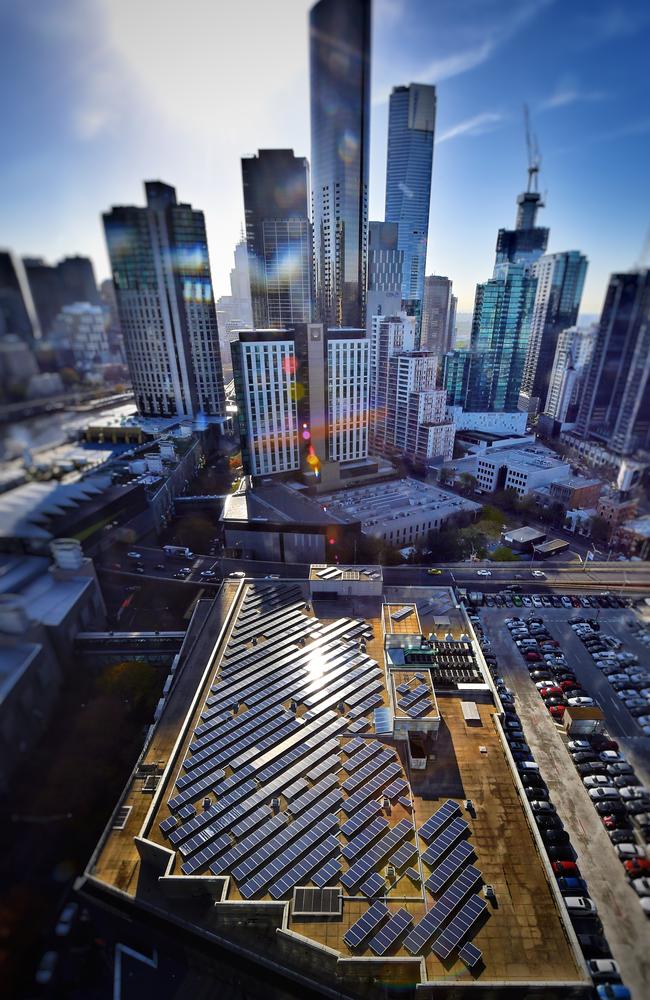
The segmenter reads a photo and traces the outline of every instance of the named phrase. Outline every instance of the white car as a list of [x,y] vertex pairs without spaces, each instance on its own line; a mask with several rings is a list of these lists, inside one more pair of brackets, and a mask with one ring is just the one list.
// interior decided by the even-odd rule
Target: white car
[[623,860],[629,860],[635,858],[647,858],[644,850],[635,844],[632,843],[616,844],[615,849],[619,857]]
[[133,551],[127,552],[127,556],[132,559],[138,559],[138,560],[142,558],[142,556],[139,552]]
[[546,575],[543,571],[539,570],[532,570],[531,573],[532,577],[539,579],[546,579]]
[[593,801],[597,801],[609,799],[620,799],[619,791],[615,787],[608,785],[600,787],[592,788],[588,791],[590,796]]
[[625,800],[642,800],[650,797],[650,791],[642,787],[629,787],[621,790],[621,797]]
[[480,569],[477,571],[477,575],[483,577],[491,577],[491,571],[487,569]]
[[650,897],[642,897],[638,900],[646,916],[650,916]]
[[599,753],[600,760],[607,764],[619,762],[625,761],[621,754],[616,751],[611,750],[607,750]]
[[612,959],[592,959],[587,962],[588,969],[591,975],[594,980],[602,979],[615,980],[620,980],[620,968],[617,962]]
[[229,577],[232,578],[244,578],[246,574],[242,571],[235,571],[230,573],[229,572]]
[[567,743],[569,751],[576,752],[589,751],[591,748],[591,744],[586,740],[572,740]]
[[586,915],[596,915],[598,911],[596,906],[591,899],[583,896],[569,896],[564,899],[567,909],[571,914]]
[[200,576],[203,578],[212,578],[216,576],[215,572],[211,570],[203,570],[205,571],[201,571]]
[[71,902],[65,906],[60,915],[55,928],[55,932],[56,936],[61,937],[68,936],[78,912],[79,907],[77,903]]
[[592,789],[600,787],[611,787],[610,784],[611,779],[603,775],[596,775],[594,776],[588,776],[583,779],[583,783],[587,789]]
[[650,878],[646,877],[643,877],[632,880],[632,885],[638,896],[645,897],[650,896]]
[[568,706],[593,706],[596,704],[592,698],[583,696],[581,697],[574,697],[568,699]]

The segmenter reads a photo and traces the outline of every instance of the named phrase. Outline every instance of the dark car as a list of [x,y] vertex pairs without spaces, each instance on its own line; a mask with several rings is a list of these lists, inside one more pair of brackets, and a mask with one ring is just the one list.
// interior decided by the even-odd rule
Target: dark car
[[600,752],[607,750],[611,750],[618,751],[619,747],[618,742],[598,733],[590,738],[590,742],[594,749]]
[[613,844],[628,843],[630,839],[629,831],[620,829],[617,829],[609,831],[609,838]]
[[604,936],[597,934],[582,933],[577,935],[579,943],[585,957],[611,957],[611,952],[608,944]]
[[545,788],[534,786],[536,787],[525,787],[526,794],[529,801],[546,801],[550,798],[548,790]]
[[594,804],[597,811],[601,816],[613,814],[625,814],[625,805],[620,801],[612,799],[607,799],[609,800],[596,802]]
[[549,831],[563,830],[563,825],[561,820],[556,815],[550,814],[535,814],[535,819],[538,826],[543,834]]
[[546,852],[549,859],[553,862],[572,862],[575,858],[575,853],[570,844],[565,844],[563,845],[546,845]]
[[548,830],[541,830],[541,835],[545,844],[556,846],[559,845],[568,845],[570,842],[570,838],[568,832],[563,829],[550,829]]
[[530,773],[528,774],[522,774],[520,777],[522,783],[524,787],[535,788],[546,788],[543,778],[538,773]]
[[588,751],[579,751],[572,754],[574,764],[599,763],[598,757],[595,753]]

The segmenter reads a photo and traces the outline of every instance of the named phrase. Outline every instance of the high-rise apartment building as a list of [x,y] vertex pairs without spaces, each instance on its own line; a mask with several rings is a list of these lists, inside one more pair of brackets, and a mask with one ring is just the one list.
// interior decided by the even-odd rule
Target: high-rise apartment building
[[575,326],[559,332],[549,380],[549,385],[544,410],[546,415],[562,423],[574,421],[577,412],[580,390],[585,371],[591,359],[595,337],[595,328],[580,328]]
[[412,311],[419,316],[424,292],[436,107],[436,95],[435,86],[413,83],[408,86],[395,86],[390,97],[388,130],[385,220],[398,223],[398,245],[403,254],[402,298],[405,303],[413,303]]
[[161,182],[145,182],[147,207],[117,206],[103,216],[105,232],[126,353],[137,407],[142,416],[223,416],[225,412],[224,393],[216,314],[203,213],[177,201],[175,189]]
[[100,297],[96,282],[92,261],[88,257],[74,256],[64,258],[55,265],[49,265],[41,258],[24,258],[24,265],[42,331],[44,336],[51,331],[54,321],[64,307],[78,303],[100,304]]
[[616,454],[627,455],[650,446],[650,271],[646,269],[611,276],[596,336],[592,358],[587,371],[575,430],[581,437],[594,437],[604,441]]
[[39,339],[41,335],[41,328],[23,261],[10,250],[0,250],[0,336],[16,334],[26,340]]
[[362,326],[365,322],[365,296],[367,280],[368,196],[370,91],[370,0],[319,0],[310,12],[311,165],[315,317],[327,326]]
[[440,357],[453,349],[454,343],[456,315],[456,298],[452,293],[452,281],[447,277],[436,275],[425,276],[420,343],[421,348],[432,352]]
[[260,476],[301,472],[310,477],[333,479],[347,465],[361,463],[368,458],[369,384],[369,344],[364,331],[346,328],[325,330],[321,324],[297,324],[293,329],[241,331],[237,342],[232,344],[233,370],[238,404],[243,463],[246,473]]
[[387,316],[398,315],[401,309],[402,297],[401,293],[403,261],[403,253],[398,246],[398,227],[396,223],[370,221],[368,229],[368,282],[366,320],[366,326],[370,335],[373,317],[380,315]]
[[373,447],[380,451],[386,451],[386,423],[389,401],[388,373],[390,360],[394,355],[414,351],[416,347],[416,332],[414,318],[402,315],[386,316],[377,315],[371,319],[370,356],[370,388],[371,430]]
[[537,280],[537,287],[531,322],[530,335],[521,388],[520,409],[536,414],[544,405],[549,389],[550,379],[558,337],[561,331],[576,325],[587,267],[587,258],[578,251],[567,251],[542,256],[532,264],[531,273]]
[[248,261],[254,327],[259,328],[283,328],[294,323],[305,323],[311,321],[312,303],[311,231],[308,203],[308,167],[306,159],[295,157],[292,149],[259,150],[257,156],[242,158],[242,172]]

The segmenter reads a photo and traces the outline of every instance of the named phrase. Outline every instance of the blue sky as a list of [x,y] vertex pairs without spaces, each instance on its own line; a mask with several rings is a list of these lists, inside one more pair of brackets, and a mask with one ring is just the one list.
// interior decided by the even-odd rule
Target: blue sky
[[[0,0],[0,244],[50,259],[78,251],[93,257],[99,279],[109,274],[99,214],[112,204],[143,203],[142,179],[161,178],[176,186],[179,197],[206,211],[215,291],[224,294],[243,215],[239,157],[262,147],[285,146],[309,156],[307,0],[192,0]],[[549,250],[580,249],[590,260],[582,311],[599,312],[610,272],[638,264],[650,227],[650,72],[650,6],[634,0],[374,0],[370,218],[383,216],[387,101],[392,85],[420,81],[438,85],[438,110],[427,271],[448,274],[454,281],[461,310],[471,310],[475,283],[490,276],[497,228],[513,224],[516,194],[525,186],[526,164],[522,104],[528,102],[542,154],[541,189],[549,194],[540,219],[552,229]]]

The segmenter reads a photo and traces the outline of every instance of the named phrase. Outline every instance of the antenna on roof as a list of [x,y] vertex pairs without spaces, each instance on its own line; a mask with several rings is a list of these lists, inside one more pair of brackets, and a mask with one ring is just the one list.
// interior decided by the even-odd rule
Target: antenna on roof
[[528,106],[525,102],[523,107],[525,130],[528,164],[528,184],[527,191],[538,193],[538,176],[541,164],[541,155],[536,135],[532,131],[530,123],[530,115]]

